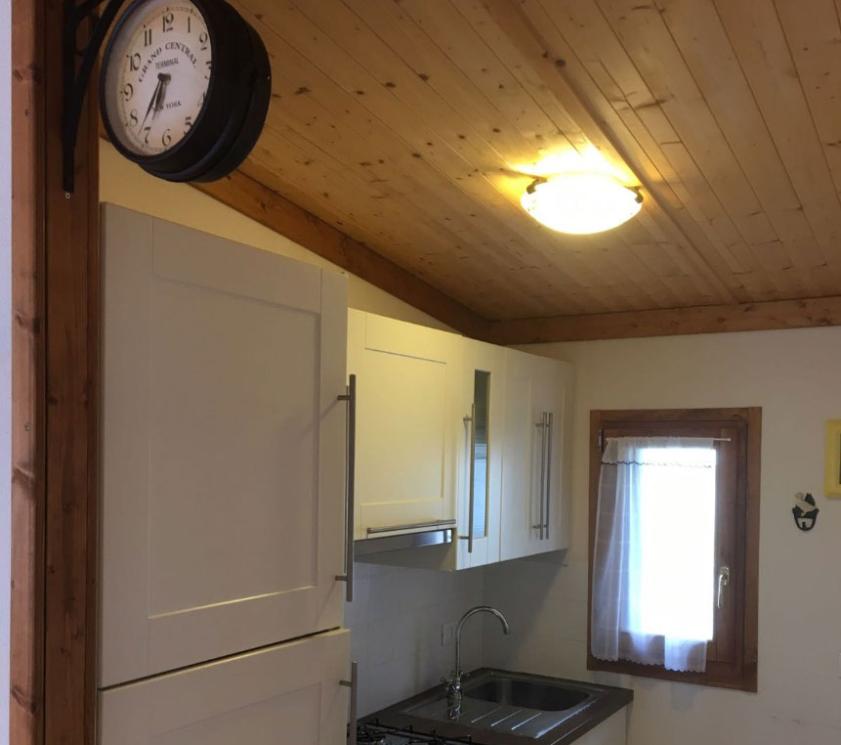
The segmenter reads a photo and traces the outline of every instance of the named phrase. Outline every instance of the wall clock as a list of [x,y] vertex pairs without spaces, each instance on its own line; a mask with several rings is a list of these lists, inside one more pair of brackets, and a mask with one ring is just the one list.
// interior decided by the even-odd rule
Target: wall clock
[[224,0],[134,0],[116,23],[103,57],[100,79],[100,101],[102,117],[112,143],[121,154],[155,176],[172,181],[212,181],[234,170],[253,148],[265,122],[270,96],[270,63],[260,35]]

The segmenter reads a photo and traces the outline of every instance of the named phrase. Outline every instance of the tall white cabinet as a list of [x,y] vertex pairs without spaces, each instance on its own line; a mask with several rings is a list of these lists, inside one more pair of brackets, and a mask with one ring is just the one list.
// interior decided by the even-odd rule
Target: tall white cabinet
[[344,745],[346,737],[347,691],[338,683],[346,673],[350,633],[346,630],[338,630],[244,654],[104,691],[100,697],[100,742],[124,745],[275,745],[282,742],[297,745]]
[[102,744],[128,743],[270,742],[264,729],[285,723],[301,742],[341,742],[324,733],[344,731],[349,693],[339,682],[349,674],[347,631],[333,631],[342,625],[344,556],[346,403],[336,398],[345,392],[346,294],[344,278],[317,268],[109,205],[104,206],[104,310],[99,682]]

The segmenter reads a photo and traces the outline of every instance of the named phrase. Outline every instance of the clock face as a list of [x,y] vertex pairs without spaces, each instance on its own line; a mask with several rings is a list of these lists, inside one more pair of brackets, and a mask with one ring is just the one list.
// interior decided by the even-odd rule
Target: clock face
[[113,133],[128,150],[140,156],[156,156],[171,150],[188,134],[200,115],[210,86],[213,56],[212,44],[206,21],[197,7],[189,0],[150,0],[137,6],[120,27],[108,58],[103,90],[105,110]]

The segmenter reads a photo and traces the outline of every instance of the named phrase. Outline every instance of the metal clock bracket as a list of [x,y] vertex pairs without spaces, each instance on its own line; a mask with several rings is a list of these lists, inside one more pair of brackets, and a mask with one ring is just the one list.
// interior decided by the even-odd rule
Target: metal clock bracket
[[[62,122],[63,187],[67,198],[74,192],[75,150],[82,108],[94,66],[101,47],[110,27],[126,0],[63,0],[63,37],[62,41],[63,79]],[[79,48],[79,34],[82,27],[89,27],[90,31],[86,42]],[[100,15],[97,10],[103,3],[108,3]]]

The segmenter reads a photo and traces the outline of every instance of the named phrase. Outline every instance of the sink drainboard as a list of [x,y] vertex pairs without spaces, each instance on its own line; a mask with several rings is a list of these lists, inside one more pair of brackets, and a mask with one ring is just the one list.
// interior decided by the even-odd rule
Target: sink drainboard
[[[462,725],[499,732],[505,732],[537,740],[592,704],[598,697],[596,693],[583,686],[574,688],[563,686],[535,684],[529,681],[506,676],[483,677],[465,683],[461,715],[456,721]],[[448,716],[446,699],[443,694],[433,699],[416,704],[404,710],[405,714],[434,721],[451,722]]]

